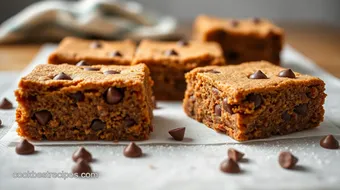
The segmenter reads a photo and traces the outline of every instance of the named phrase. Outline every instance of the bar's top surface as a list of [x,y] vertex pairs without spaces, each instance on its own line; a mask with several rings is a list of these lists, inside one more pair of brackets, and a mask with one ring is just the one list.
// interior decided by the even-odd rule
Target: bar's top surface
[[260,36],[267,36],[270,32],[279,33],[283,33],[283,29],[282,29],[275,25],[270,21],[266,19],[262,18],[258,18],[236,19],[232,19],[212,17],[212,16],[201,15],[196,18],[195,22],[195,26],[198,28],[202,29],[205,31],[218,30],[220,29],[235,33],[249,34],[250,33],[256,34]]
[[191,41],[185,42],[181,41],[177,42],[163,42],[159,41],[143,40],[140,44],[136,52],[135,58],[134,62],[138,62],[146,60],[155,61],[165,61],[163,60],[178,62],[179,64],[192,61],[203,60],[201,61],[208,60],[217,59],[224,62],[223,58],[223,54],[222,50],[218,44],[214,42],[205,42]]
[[[287,70],[288,69],[277,66],[265,61],[261,61],[259,62],[254,62],[244,63],[240,65],[232,65],[219,67],[215,66],[210,66],[202,68],[197,68],[188,73],[186,77],[196,75],[197,78],[202,78],[211,83],[223,91],[227,91],[231,93],[235,93],[237,91],[242,92],[255,90],[256,91],[260,90],[264,91],[268,89],[276,89],[287,86],[300,84],[303,85],[317,85],[321,84],[324,85],[324,82],[319,78],[307,75],[301,74],[297,72],[293,71],[296,77],[294,78],[282,77],[278,76],[281,71]],[[248,77],[258,70],[260,70],[266,75],[267,79],[252,79]]]
[[142,83],[144,79],[149,72],[148,68],[143,64],[132,66],[127,66],[113,65],[109,66],[105,65],[83,66],[77,66],[65,64],[57,65],[45,64],[41,64],[36,67],[31,73],[26,76],[22,78],[20,84],[27,82],[47,85],[66,84],[78,84],[83,83],[91,84],[110,83],[114,82],[135,84]]

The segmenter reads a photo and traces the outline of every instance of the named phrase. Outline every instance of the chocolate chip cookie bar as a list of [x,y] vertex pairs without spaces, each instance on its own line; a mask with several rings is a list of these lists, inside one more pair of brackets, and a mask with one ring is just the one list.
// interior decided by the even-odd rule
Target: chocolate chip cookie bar
[[184,74],[194,68],[202,66],[215,65],[223,65],[225,64],[222,51],[217,43],[213,42],[197,42],[193,41],[165,42],[143,40],[139,46],[132,64],[144,63],[149,67],[152,78],[155,83],[153,91],[157,100],[182,100],[184,96],[184,92],[186,88]]
[[23,137],[35,140],[120,140],[147,140],[152,129],[151,121],[153,116],[152,111],[152,81],[147,67],[143,64],[132,66],[108,66],[98,65],[85,67],[64,64],[58,65],[44,64],[38,66],[28,75],[22,78],[15,93],[19,105],[16,112],[16,120],[19,126],[17,130],[18,134]]
[[274,64],[280,64],[280,52],[283,45],[284,31],[266,19],[255,18],[238,20],[232,19],[223,19],[201,15],[196,18],[193,28],[193,35],[195,39],[202,41],[214,41],[220,44],[223,50],[225,59],[227,64],[237,64],[245,62],[266,60]]
[[201,68],[197,68],[186,74],[186,80],[188,84],[183,105],[186,114],[209,127],[219,132],[224,133],[239,141],[243,141],[269,137],[273,135],[281,135],[312,128],[319,126],[324,117],[324,110],[323,106],[326,95],[324,92],[325,88],[325,83],[318,78],[298,73],[291,70],[276,66],[268,62],[253,62],[220,67],[212,66]]
[[88,40],[72,37],[67,37],[62,40],[56,51],[49,56],[48,62],[52,64],[61,64],[66,63],[76,65],[76,64],[81,65],[130,65],[136,48],[136,44],[131,40],[117,41],[108,41]]

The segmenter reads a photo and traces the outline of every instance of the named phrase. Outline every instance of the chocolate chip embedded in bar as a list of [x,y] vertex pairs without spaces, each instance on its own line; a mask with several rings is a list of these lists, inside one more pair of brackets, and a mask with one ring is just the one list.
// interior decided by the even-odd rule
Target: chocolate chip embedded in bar
[[[141,140],[148,139],[151,125],[153,104],[152,99],[152,81],[150,77],[148,68],[143,64],[132,66],[77,66],[64,64],[60,65],[44,64],[38,66],[28,75],[22,78],[19,84],[19,88],[15,92],[19,106],[17,110],[16,119],[19,126],[18,131],[19,135],[29,139],[40,140],[44,139],[51,140]],[[93,68],[86,70],[83,68]]]
[[72,64],[79,66],[92,65],[130,65],[136,48],[136,44],[131,40],[117,41],[98,41],[88,40],[72,37],[65,37],[62,41],[56,51],[49,56],[49,63],[54,64],[61,64],[65,63]]
[[266,19],[256,18],[242,19],[238,20],[232,19],[225,19],[202,15],[197,17],[194,23],[193,32],[194,39],[202,41],[214,41],[220,44],[223,50],[227,65],[228,64],[239,64],[244,62],[265,60],[275,64],[280,64],[280,52],[283,46],[284,31]]
[[[318,78],[298,73],[294,71],[277,66],[264,61],[262,62],[252,62],[239,65],[222,66],[222,67],[213,66],[197,68],[186,74],[187,85],[183,106],[187,115],[203,123],[214,130],[224,133],[239,141],[269,137],[273,135],[281,135],[312,128],[317,127],[324,118],[324,110],[323,106],[326,95],[324,92],[325,88],[324,82]],[[212,70],[216,72],[205,72]],[[191,97],[195,97],[194,101]]]
[[225,63],[222,51],[218,44],[214,42],[178,41],[180,42],[163,42],[147,40],[143,40],[139,46],[132,64],[145,63],[150,69],[152,78],[155,82],[154,89],[155,96],[157,100],[181,100],[183,99],[186,86],[184,74],[192,69],[200,66],[219,65],[224,65]]

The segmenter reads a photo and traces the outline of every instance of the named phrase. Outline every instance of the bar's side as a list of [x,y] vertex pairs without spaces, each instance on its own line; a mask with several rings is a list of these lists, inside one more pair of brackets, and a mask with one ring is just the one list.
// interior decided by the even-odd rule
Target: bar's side
[[147,71],[142,81],[122,83],[104,82],[93,83],[77,82],[65,85],[48,85],[41,83],[28,80],[20,80],[19,88],[15,93],[19,104],[16,114],[16,119],[19,126],[18,131],[19,135],[23,136],[30,139],[39,140],[47,139],[48,140],[144,140],[149,138],[149,134],[151,130],[152,112],[151,88],[152,82]]

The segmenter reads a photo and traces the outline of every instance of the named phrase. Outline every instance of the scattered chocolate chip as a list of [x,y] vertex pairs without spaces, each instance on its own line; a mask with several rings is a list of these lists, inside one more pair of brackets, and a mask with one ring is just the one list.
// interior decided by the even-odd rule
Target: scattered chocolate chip
[[182,47],[190,45],[189,44],[189,42],[184,40],[180,40],[182,41],[178,41],[177,44],[177,45]]
[[294,112],[300,115],[306,115],[307,114],[307,110],[308,108],[307,104],[301,104],[297,106],[296,106],[294,110]]
[[84,175],[85,174],[92,173],[92,170],[90,166],[86,160],[82,159],[78,159],[78,162],[77,160],[76,165],[74,165],[72,169],[72,173],[77,174],[78,174],[78,176]]
[[97,49],[97,48],[101,48],[102,46],[102,45],[99,41],[95,41],[90,44],[90,48]]
[[297,162],[298,162],[298,158],[297,158],[289,152],[281,152],[279,156],[279,160],[278,160],[281,167],[286,169],[290,169],[294,168]]
[[230,22],[231,26],[236,27],[239,25],[239,21],[235,20],[231,20]]
[[35,95],[28,95],[27,100],[32,101],[37,101],[37,96]]
[[212,86],[212,91],[215,95],[219,95],[219,90],[217,88],[213,87]]
[[0,102],[0,109],[12,109],[13,107],[12,103],[6,98],[3,98]]
[[247,96],[247,100],[251,102],[254,102],[255,108],[255,109],[257,108],[261,105],[262,101],[262,99],[260,95],[256,94],[250,94]]
[[123,152],[124,156],[132,158],[139,157],[141,157],[143,153],[142,154],[142,149],[137,145],[133,142],[132,142],[126,147],[125,147]]
[[89,66],[89,65],[86,61],[82,60],[80,61],[75,65],[78,66]]
[[78,159],[82,159],[88,162],[91,162],[92,161],[92,157],[91,153],[87,151],[84,147],[81,147],[73,153],[72,157],[73,161],[77,162]]
[[114,70],[106,70],[108,71],[104,71],[103,74],[106,75],[116,74],[120,74],[120,71]]
[[68,95],[76,101],[76,102],[80,102],[84,101],[85,97],[83,93],[79,91],[78,92]]
[[121,53],[118,51],[113,51],[108,54],[112,57],[122,57],[123,56],[122,53]]
[[166,50],[164,53],[164,55],[169,56],[178,56],[178,53],[173,49],[169,49],[171,50]]
[[240,173],[240,168],[238,164],[233,159],[229,158],[225,160],[220,164],[220,170],[225,173]]
[[35,150],[34,145],[29,142],[25,139],[23,139],[23,140],[19,142],[16,146],[15,150],[17,154],[24,155],[33,154]]
[[252,19],[255,24],[259,24],[261,21],[261,19],[257,17],[255,17]]
[[233,114],[232,107],[229,103],[228,105],[228,98],[224,98],[223,101],[223,109],[228,112],[228,113]]
[[116,104],[120,102],[123,98],[123,94],[120,90],[120,89],[113,87],[109,87],[105,95],[105,99],[108,104]]
[[64,73],[65,72],[62,72],[60,73],[53,78],[53,80],[72,80],[72,78]]
[[125,127],[127,127],[128,128],[133,126],[136,125],[136,121],[133,119],[129,117],[127,117],[124,119],[124,123]]
[[37,119],[38,123],[42,125],[46,125],[52,118],[52,114],[49,111],[45,110],[40,110],[42,111],[38,111],[34,113],[34,117]]
[[257,70],[257,71],[249,76],[249,79],[268,79],[268,78],[261,70]]
[[229,148],[228,151],[228,157],[232,159],[232,160],[236,162],[241,160],[243,158],[244,154],[245,153],[240,152],[235,149],[231,148]]
[[99,71],[100,69],[101,68],[91,67],[86,67],[82,70],[89,71]]
[[282,114],[282,119],[285,121],[289,121],[291,119],[291,115],[286,111]]
[[280,77],[295,78],[296,78],[295,74],[294,73],[291,69],[289,69],[281,71],[278,75]]
[[221,116],[221,106],[218,104],[217,103],[214,107],[214,112],[216,116]]
[[234,62],[238,60],[240,56],[240,54],[239,53],[234,51],[229,51],[231,52],[227,52],[225,55],[225,59],[226,57],[227,61]]
[[102,121],[98,119],[96,119],[92,121],[91,126],[90,126],[92,130],[96,131],[104,129],[106,126],[105,122]]
[[174,140],[178,141],[182,141],[184,138],[185,131],[185,127],[181,127],[183,128],[176,128],[168,131],[168,133],[172,136]]
[[327,149],[338,149],[339,147],[339,143],[337,139],[334,139],[336,138],[332,135],[328,135],[324,137],[320,140],[320,146]]

